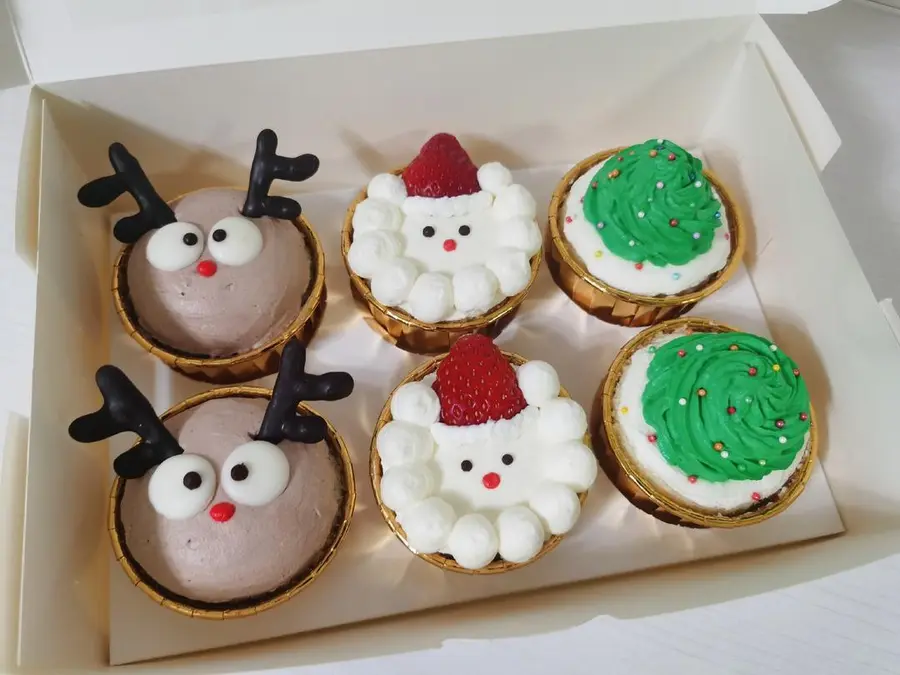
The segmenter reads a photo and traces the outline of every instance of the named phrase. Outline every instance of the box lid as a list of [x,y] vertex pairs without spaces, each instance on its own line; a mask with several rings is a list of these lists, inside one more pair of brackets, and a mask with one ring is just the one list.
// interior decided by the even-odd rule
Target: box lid
[[524,12],[519,0],[455,0],[451,3],[430,3],[425,13],[419,0],[383,0],[379,2],[353,2],[349,0],[233,0],[227,3],[216,0],[129,0],[46,0],[42,2],[9,0],[34,83],[45,83],[126,73],[245,61],[543,33],[621,25],[765,13],[804,13],[834,4],[837,0],[660,0],[559,0],[534,3]]

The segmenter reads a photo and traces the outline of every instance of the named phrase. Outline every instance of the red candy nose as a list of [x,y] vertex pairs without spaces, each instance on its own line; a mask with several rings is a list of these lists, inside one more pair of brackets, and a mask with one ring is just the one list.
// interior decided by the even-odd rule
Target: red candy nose
[[484,475],[482,479],[482,482],[485,488],[490,489],[494,489],[498,487],[501,481],[500,475],[494,472],[491,472]]
[[198,263],[196,267],[197,273],[205,277],[210,277],[214,275],[217,270],[217,266],[215,262],[210,260],[203,260]]
[[446,239],[443,243],[443,247],[445,251],[452,252],[457,248],[457,244],[455,240],[451,239]]
[[222,523],[226,522],[234,516],[236,509],[235,505],[227,502],[216,503],[210,510],[209,515],[214,521]]

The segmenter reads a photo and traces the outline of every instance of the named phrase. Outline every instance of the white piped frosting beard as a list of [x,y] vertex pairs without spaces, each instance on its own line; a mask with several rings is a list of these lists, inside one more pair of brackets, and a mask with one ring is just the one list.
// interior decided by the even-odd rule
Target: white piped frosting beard
[[411,548],[420,553],[440,552],[453,556],[457,563],[470,570],[486,566],[498,556],[513,563],[524,563],[535,557],[551,535],[560,535],[572,530],[581,512],[578,494],[592,486],[597,474],[596,458],[583,441],[587,426],[585,411],[573,400],[559,396],[559,381],[554,369],[544,362],[532,361],[517,369],[517,380],[529,406],[512,418],[468,426],[451,426],[439,422],[440,404],[429,379],[400,386],[391,399],[392,421],[383,427],[375,440],[384,472],[380,486],[382,502],[396,513]]
[[352,217],[353,239],[347,257],[351,271],[369,281],[373,296],[384,305],[403,309],[420,321],[431,323],[475,317],[485,313],[500,302],[523,291],[531,281],[531,257],[541,249],[541,232],[536,221],[536,203],[524,186],[513,183],[510,172],[499,163],[487,163],[477,171],[481,191],[473,194],[433,199],[407,195],[403,179],[393,174],[379,174],[369,182],[366,199],[358,204]]

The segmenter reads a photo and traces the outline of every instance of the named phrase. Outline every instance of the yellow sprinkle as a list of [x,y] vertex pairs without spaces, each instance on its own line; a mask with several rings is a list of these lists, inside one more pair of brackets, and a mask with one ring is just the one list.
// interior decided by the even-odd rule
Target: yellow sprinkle
[[619,411],[623,414],[627,414],[629,410],[630,409],[626,406],[622,406]]
[[772,367],[773,371],[777,372],[781,370],[781,366],[778,364],[774,364]]
[[595,258],[601,258],[604,254],[605,253],[601,250],[597,250],[594,254]]

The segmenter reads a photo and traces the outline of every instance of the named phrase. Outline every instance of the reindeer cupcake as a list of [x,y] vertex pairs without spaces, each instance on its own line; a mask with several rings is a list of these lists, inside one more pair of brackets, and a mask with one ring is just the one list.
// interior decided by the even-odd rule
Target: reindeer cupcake
[[345,399],[353,390],[353,378],[344,371],[315,375],[305,373],[305,347],[294,338],[285,347],[274,391],[247,386],[211,390],[187,400],[158,417],[150,404],[122,371],[110,365],[99,368],[96,378],[104,403],[98,411],[76,419],[69,427],[71,438],[83,443],[97,442],[125,431],[137,432],[141,440],[114,460],[115,479],[110,500],[109,529],[115,554],[132,581],[159,604],[191,616],[220,619],[252,615],[288,600],[316,577],[332,557],[347,529],[355,501],[353,477],[347,448],[330,424],[305,405],[302,401]]
[[105,207],[127,191],[134,199],[140,211],[118,220],[113,231],[115,238],[126,245],[116,261],[113,288],[115,305],[127,331],[145,348],[177,370],[201,380],[220,383],[244,381],[272,373],[277,367],[278,352],[293,334],[309,341],[324,310],[324,259],[317,238],[301,214],[301,205],[293,199],[269,195],[270,184],[277,179],[295,182],[307,180],[317,172],[320,161],[311,153],[292,158],[276,155],[277,136],[268,128],[259,134],[247,190],[217,188],[195,191],[168,203],[159,196],[135,157],[119,142],[109,146],[109,159],[115,173],[88,182],[77,193],[80,204],[94,208]]

